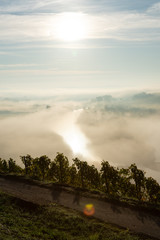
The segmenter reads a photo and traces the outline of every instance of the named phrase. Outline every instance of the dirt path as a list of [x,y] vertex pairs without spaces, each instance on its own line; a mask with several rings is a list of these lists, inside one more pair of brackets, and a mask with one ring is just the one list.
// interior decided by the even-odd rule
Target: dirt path
[[28,183],[25,183],[0,177],[0,190],[13,195],[22,199],[36,203],[43,204],[47,204],[53,202],[55,202],[67,207],[81,211],[83,211],[85,205],[90,203],[94,204],[95,210],[95,217],[102,220],[106,222],[113,223],[123,227],[127,228],[136,232],[146,234],[156,238],[160,239],[160,216],[156,216],[145,212],[131,209],[127,207],[118,206],[95,198],[89,197],[80,196],[78,192],[73,193],[69,192],[62,188],[58,187],[51,188],[47,188],[36,185],[32,185]]

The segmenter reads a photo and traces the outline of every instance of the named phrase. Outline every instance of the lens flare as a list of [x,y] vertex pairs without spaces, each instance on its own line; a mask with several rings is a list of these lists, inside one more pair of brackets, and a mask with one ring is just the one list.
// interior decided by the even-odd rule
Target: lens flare
[[93,204],[86,204],[84,210],[83,211],[86,216],[91,216],[95,213],[95,209]]

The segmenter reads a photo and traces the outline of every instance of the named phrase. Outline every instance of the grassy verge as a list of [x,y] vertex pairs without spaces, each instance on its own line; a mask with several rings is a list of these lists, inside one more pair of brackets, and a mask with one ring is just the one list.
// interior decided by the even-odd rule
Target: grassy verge
[[21,200],[5,194],[0,192],[0,239],[3,240],[65,240],[143,240],[152,240],[152,238],[141,236],[131,234],[128,230],[122,229],[112,225],[101,222],[93,218],[88,218],[77,212],[57,205],[41,206]]

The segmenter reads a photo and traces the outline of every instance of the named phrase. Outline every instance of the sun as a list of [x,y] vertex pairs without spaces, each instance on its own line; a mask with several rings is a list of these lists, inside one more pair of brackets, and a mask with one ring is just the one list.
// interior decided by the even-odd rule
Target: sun
[[63,13],[58,15],[56,20],[55,29],[54,34],[55,32],[55,37],[64,41],[74,41],[78,40],[83,39],[87,36],[87,21],[85,15],[86,14],[78,13],[73,13],[69,12],[71,13]]

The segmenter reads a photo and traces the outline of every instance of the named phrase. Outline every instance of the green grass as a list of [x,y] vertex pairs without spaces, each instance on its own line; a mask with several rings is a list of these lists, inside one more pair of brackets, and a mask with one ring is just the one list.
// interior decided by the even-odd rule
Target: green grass
[[0,239],[3,240],[65,240],[143,240],[151,240],[152,238],[141,236],[131,234],[128,230],[122,229],[117,227],[97,220],[93,218],[88,218],[84,216],[76,211],[72,210],[53,204],[46,206],[41,206],[21,200],[5,194],[0,192]]

